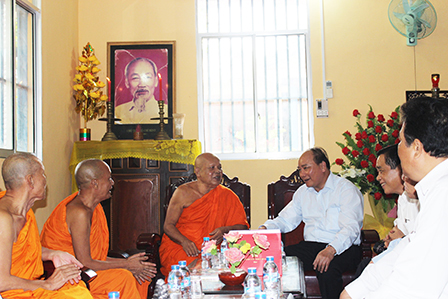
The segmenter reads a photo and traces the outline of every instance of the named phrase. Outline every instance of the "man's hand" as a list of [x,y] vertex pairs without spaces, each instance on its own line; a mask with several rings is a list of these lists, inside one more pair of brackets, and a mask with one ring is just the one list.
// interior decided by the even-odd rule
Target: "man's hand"
[[83,264],[76,259],[75,257],[68,253],[67,252],[59,251],[54,250],[52,254],[51,255],[51,259],[53,263],[55,268],[57,268],[61,266],[69,264],[73,264],[79,268],[79,269],[83,267]]
[[222,242],[224,233],[223,229],[220,227],[218,228],[217,228],[210,233],[209,233],[211,241],[212,240],[216,240],[216,244],[220,244]]
[[195,257],[199,255],[200,253],[200,249],[199,251],[195,244],[195,243],[188,239],[184,241],[181,244],[183,248],[183,249],[187,255],[187,256],[191,257]]
[[387,248],[389,244],[392,240],[398,239],[404,237],[404,233],[399,229],[396,226],[392,228],[388,234],[384,239],[384,240],[386,247]]
[[331,246],[327,246],[324,250],[320,251],[316,257],[313,263],[313,269],[318,271],[322,273],[327,271],[330,263],[334,257],[336,250]]
[[128,264],[127,268],[134,276],[141,285],[144,281],[148,281],[156,275],[157,273],[156,265],[154,263],[146,262],[147,258],[144,252],[130,256],[127,260]]
[[66,282],[70,282],[72,285],[79,282],[81,279],[81,271],[76,265],[72,264],[66,264],[59,267],[56,267],[53,273],[46,281],[47,285],[46,285],[45,289],[52,290],[56,290],[62,287]]

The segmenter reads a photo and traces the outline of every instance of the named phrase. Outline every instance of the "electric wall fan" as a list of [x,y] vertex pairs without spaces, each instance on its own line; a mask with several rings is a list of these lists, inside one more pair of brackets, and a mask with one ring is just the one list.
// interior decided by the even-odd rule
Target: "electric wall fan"
[[407,38],[407,46],[415,46],[417,43],[417,39],[421,39],[430,35],[435,29],[437,22],[437,17],[435,9],[429,1],[425,0],[392,0],[389,5],[389,19],[393,27],[401,34]]

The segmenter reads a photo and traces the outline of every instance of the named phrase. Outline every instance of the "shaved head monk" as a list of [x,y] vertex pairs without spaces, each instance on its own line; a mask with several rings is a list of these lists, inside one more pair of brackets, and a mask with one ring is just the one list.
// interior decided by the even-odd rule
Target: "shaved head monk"
[[[80,276],[82,264],[71,255],[65,252],[51,250],[42,246],[39,239],[39,234],[34,214],[31,208],[35,201],[44,199],[46,194],[46,178],[43,165],[37,157],[29,153],[17,153],[10,156],[3,162],[2,173],[6,191],[0,193],[0,253],[0,293],[3,298],[92,298]],[[56,268],[53,274],[46,280],[39,280],[44,271],[42,261],[51,260]]]
[[223,235],[231,230],[241,230],[249,228],[243,206],[238,197],[229,189],[221,185],[222,171],[220,160],[211,153],[203,153],[195,159],[195,173],[198,181],[188,182],[178,187],[170,200],[164,225],[164,234],[160,249],[160,255],[162,267],[161,272],[167,278],[171,265],[177,264],[181,260],[186,260],[188,265],[199,256],[203,237],[209,237],[218,244],[222,241]]
[[50,248],[66,251],[73,254],[86,266],[97,272],[97,278],[90,283],[90,290],[94,298],[106,298],[109,291],[120,291],[120,299],[146,298],[148,285],[156,273],[156,265],[146,261],[145,252],[137,254],[125,259],[107,257],[109,246],[109,234],[106,217],[100,202],[111,197],[111,190],[114,184],[109,166],[101,160],[91,159],[80,162],[75,169],[75,177],[79,191],[64,199],[54,210],[44,225],[41,235],[41,242]]

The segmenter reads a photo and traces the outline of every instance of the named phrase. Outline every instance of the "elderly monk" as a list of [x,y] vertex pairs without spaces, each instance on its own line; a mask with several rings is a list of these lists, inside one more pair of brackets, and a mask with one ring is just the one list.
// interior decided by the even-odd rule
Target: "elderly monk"
[[[6,191],[0,193],[0,250],[2,254],[0,258],[0,290],[2,298],[92,298],[84,283],[80,279],[80,269],[83,265],[71,255],[65,252],[51,250],[41,246],[36,220],[31,208],[35,201],[44,199],[46,191],[46,178],[43,165],[38,158],[29,153],[17,153],[10,156],[3,162],[2,173]],[[53,274],[46,280],[39,280],[43,273],[43,260],[51,260],[56,268]]]
[[186,260],[188,264],[195,260],[200,253],[203,237],[209,236],[211,240],[216,240],[218,244],[222,241],[223,234],[231,230],[240,230],[249,228],[243,206],[238,197],[229,189],[221,185],[222,173],[220,160],[212,154],[205,153],[198,156],[195,161],[195,173],[197,177],[197,181],[186,183],[178,187],[170,200],[164,225],[164,233],[160,249],[160,255],[162,267],[160,272],[167,277],[171,265],[176,264],[181,260]]
[[75,169],[75,178],[79,191],[64,199],[54,210],[44,225],[41,235],[41,242],[49,248],[61,250],[74,254],[83,264],[97,272],[97,278],[90,283],[90,290],[94,298],[106,298],[109,291],[119,291],[121,299],[146,298],[149,284],[156,271],[155,264],[147,262],[144,253],[138,253],[126,259],[113,258],[107,257],[109,242],[109,234],[107,222],[101,202],[111,197],[111,190],[114,184],[109,166],[101,160],[93,159],[80,162]]

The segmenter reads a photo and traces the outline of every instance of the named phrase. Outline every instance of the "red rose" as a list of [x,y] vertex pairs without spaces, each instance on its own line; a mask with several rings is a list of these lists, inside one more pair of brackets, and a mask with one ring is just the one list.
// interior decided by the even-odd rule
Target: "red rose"
[[395,138],[397,138],[399,134],[399,131],[398,130],[394,130],[391,135]]
[[347,134],[350,138],[352,136],[350,132],[348,131],[346,131],[345,134]]
[[346,147],[345,146],[342,150],[342,151],[344,155],[348,155],[350,152],[350,150]]
[[375,147],[375,151],[377,152],[382,149],[382,146],[379,144],[378,143]]
[[368,160],[372,162],[372,164],[375,160],[376,162],[376,156],[374,154],[370,154]]
[[372,110],[370,113],[369,111],[368,118],[370,119],[374,119],[375,117],[375,115]]
[[370,150],[368,148],[364,148],[363,150],[363,154],[367,156],[370,154]]
[[368,176],[366,177],[368,181],[369,182],[373,182],[375,179],[373,175],[372,174],[368,174],[370,175],[366,175]]
[[379,125],[378,124],[375,128],[375,132],[378,133],[382,133],[382,127]]
[[361,114],[359,112],[356,108],[353,112],[353,116],[356,117]]
[[397,144],[401,141],[400,140],[398,137],[395,141],[395,144]]
[[368,137],[367,133],[368,132],[364,131],[361,133],[362,139],[367,139]]
[[385,142],[387,142],[389,138],[390,137],[386,134],[384,134],[381,136],[381,140]]
[[384,116],[381,114],[380,113],[377,117],[377,120],[380,122],[384,122],[385,120]]
[[360,164],[362,168],[367,168],[369,165],[367,161],[363,160],[362,160]]
[[387,126],[392,127],[394,126],[394,121],[391,119],[390,118],[387,122]]
[[376,141],[376,139],[374,135],[369,135],[369,142],[371,143],[375,143]]
[[341,165],[344,164],[344,160],[340,158],[339,158],[335,160],[335,162],[337,165]]
[[374,197],[376,200],[380,200],[382,198],[382,194],[380,192],[376,192],[374,195]]
[[396,113],[395,111],[391,113],[390,117],[394,119],[397,119],[398,117],[398,113]]
[[355,158],[359,156],[359,152],[355,150],[353,150],[352,153],[353,157],[355,157]]
[[369,121],[367,122],[368,128],[372,128],[374,125],[373,121]]
[[360,141],[357,141],[357,144],[358,148],[362,148],[364,145],[363,141],[362,140],[358,140]]
[[355,136],[356,141],[357,140],[361,140],[362,138],[362,137],[361,133],[356,133]]
[[376,168],[376,159],[372,161],[372,167],[375,168]]

